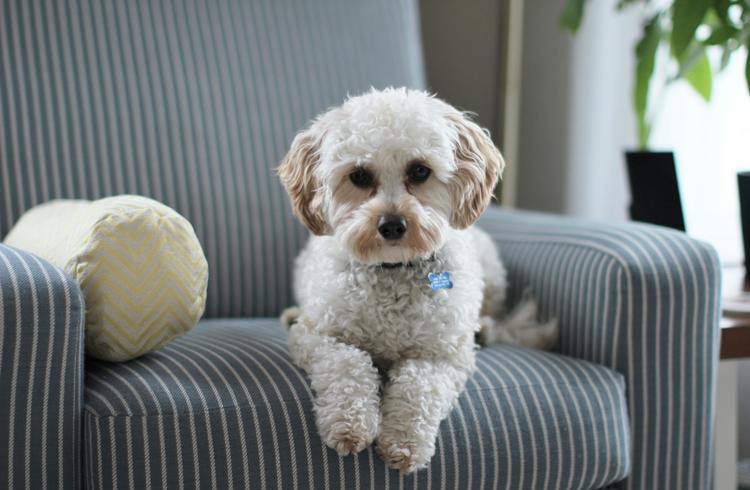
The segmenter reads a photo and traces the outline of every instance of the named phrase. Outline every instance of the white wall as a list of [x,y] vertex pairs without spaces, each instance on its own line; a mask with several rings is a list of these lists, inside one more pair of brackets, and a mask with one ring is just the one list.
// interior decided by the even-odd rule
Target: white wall
[[475,112],[480,125],[489,129],[496,143],[500,144],[499,112],[500,108],[500,67],[503,63],[502,38],[500,30],[504,8],[498,0],[477,0],[470,2],[459,0],[442,0],[438,1],[420,0],[420,9],[423,45],[427,78],[429,89],[445,100],[462,109]]
[[570,115],[570,62],[572,47],[571,38],[559,30],[557,16],[563,4],[562,0],[525,2],[524,10],[522,71],[520,115],[519,158],[516,195],[518,207],[556,212],[565,212],[566,185],[569,164],[567,133],[566,129]]
[[641,29],[637,12],[614,15],[615,0],[589,2],[584,21],[577,35],[573,37],[559,28],[558,16],[564,2],[560,0],[526,2],[525,8],[518,196],[519,207],[567,213],[600,220],[625,220],[629,198],[622,150],[632,148],[636,140],[633,115],[630,107],[631,73],[633,69],[632,49]]

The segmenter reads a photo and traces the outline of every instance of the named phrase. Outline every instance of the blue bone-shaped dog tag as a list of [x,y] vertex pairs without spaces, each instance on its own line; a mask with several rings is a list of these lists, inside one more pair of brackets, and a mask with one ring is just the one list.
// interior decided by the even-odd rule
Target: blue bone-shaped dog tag
[[453,284],[449,272],[443,272],[439,274],[433,273],[429,273],[428,276],[432,290],[434,291],[438,291],[442,289],[453,289]]

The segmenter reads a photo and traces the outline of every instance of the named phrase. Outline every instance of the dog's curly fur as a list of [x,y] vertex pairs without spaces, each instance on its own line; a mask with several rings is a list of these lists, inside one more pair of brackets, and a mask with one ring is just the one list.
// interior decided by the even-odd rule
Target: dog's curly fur
[[[278,172],[290,197],[294,212],[314,235],[297,260],[294,284],[299,307],[286,312],[282,318],[289,325],[289,348],[294,361],[308,372],[315,397],[317,427],[326,444],[343,455],[358,452],[377,439],[377,450],[390,466],[407,472],[426,466],[434,453],[439,425],[453,407],[475,365],[475,334],[484,326],[488,340],[514,338],[492,332],[505,300],[506,274],[491,238],[471,225],[487,207],[505,163],[486,132],[452,106],[419,90],[388,89],[350,98],[344,104],[323,114],[295,139]],[[377,231],[380,218],[389,214],[404,217],[407,230],[401,239],[387,240]],[[432,291],[427,276],[448,271],[455,287]],[[411,182],[408,171],[412,165],[423,165],[431,171],[425,182]],[[526,344],[539,345],[556,335],[556,327],[547,325]],[[372,177],[368,185],[355,185],[349,176],[361,168]],[[381,392],[381,370],[386,382]]]

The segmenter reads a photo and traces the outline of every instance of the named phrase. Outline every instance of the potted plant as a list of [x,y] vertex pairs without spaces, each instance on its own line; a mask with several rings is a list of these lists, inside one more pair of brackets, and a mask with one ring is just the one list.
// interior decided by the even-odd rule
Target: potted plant
[[[733,54],[742,49],[750,50],[750,0],[680,0],[664,1],[642,0],[618,0],[617,10],[637,6],[643,10],[645,20],[641,37],[635,48],[636,62],[634,77],[633,104],[637,121],[639,151],[626,152],[633,202],[630,215],[634,219],[684,229],[684,225],[672,152],[649,152],[649,139],[660,105],[650,94],[654,80],[654,69],[657,63],[666,63],[666,79],[662,80],[665,89],[678,81],[685,81],[706,101],[710,101],[713,87],[713,74],[725,68]],[[574,34],[578,29],[583,16],[587,0],[567,0],[560,17],[561,26]],[[739,174],[743,220],[748,220],[748,229],[744,231],[746,247],[750,247],[750,175]],[[706,51],[716,49],[721,51],[720,63],[712,65]],[[745,72],[748,87],[750,91],[750,55],[748,56]],[[668,48],[660,51],[661,46]]]

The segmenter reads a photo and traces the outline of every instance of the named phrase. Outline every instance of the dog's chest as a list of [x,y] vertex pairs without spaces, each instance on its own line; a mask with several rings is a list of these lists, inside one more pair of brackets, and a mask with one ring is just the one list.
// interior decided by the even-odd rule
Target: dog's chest
[[464,334],[457,326],[463,318],[465,327],[471,329],[470,322],[472,305],[461,299],[461,290],[444,287],[435,291],[428,275],[442,270],[442,264],[433,262],[418,266],[402,267],[392,269],[354,268],[348,271],[339,278],[336,319],[330,333],[347,343],[355,345],[369,352],[378,360],[391,361],[406,357],[420,357],[424,355],[438,355],[450,350],[458,337]]

